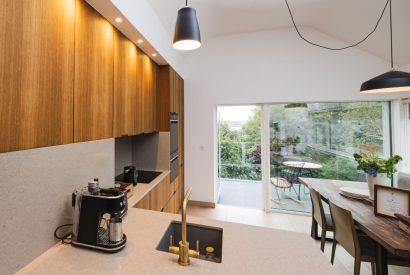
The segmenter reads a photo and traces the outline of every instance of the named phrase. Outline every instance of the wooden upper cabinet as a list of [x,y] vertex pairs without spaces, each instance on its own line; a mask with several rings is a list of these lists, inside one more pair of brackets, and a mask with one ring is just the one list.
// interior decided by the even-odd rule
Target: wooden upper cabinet
[[0,140],[0,152],[12,151],[70,143],[73,142],[73,92],[74,46],[75,0],[56,1],[52,0],[38,0],[34,1],[18,0],[2,0],[0,6]]
[[170,123],[170,105],[171,99],[170,95],[171,79],[169,71],[170,71],[170,66],[166,65],[162,65],[164,66],[159,66],[158,89],[159,96],[158,105],[159,130],[164,132],[169,131]]
[[173,68],[168,65],[163,65],[165,66],[160,66],[159,73],[159,79],[158,83],[159,87],[160,98],[158,106],[159,110],[159,125],[160,131],[169,131],[169,117],[170,113],[180,113],[181,92],[183,88],[183,80],[177,73]]
[[113,124],[115,137],[130,135],[135,135],[139,133],[141,121],[138,116],[138,109],[140,97],[138,91],[140,87],[139,79],[137,78],[138,60],[138,53],[137,48],[134,43],[133,43],[117,30],[115,30],[114,33],[114,117]]
[[113,137],[113,43],[113,35],[114,31],[112,25],[107,21],[96,11],[83,0],[76,0],[75,48],[75,66],[74,89],[74,142],[88,141]]
[[153,61],[146,55],[142,53],[141,57],[142,67],[142,80],[141,84],[142,88],[142,108],[141,119],[143,123],[142,133],[150,133],[159,131],[158,116],[158,111],[157,100],[158,96],[157,81],[157,76],[159,73],[159,68],[157,64]]

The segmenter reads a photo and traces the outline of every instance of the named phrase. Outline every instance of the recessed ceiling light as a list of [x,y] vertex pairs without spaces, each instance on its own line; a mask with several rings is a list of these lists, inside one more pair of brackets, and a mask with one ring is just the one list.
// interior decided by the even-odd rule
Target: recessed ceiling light
[[158,55],[155,53],[153,53],[152,56],[155,57]]
[[114,20],[118,23],[119,23],[123,22],[122,18],[118,17]]
[[137,42],[141,44],[142,42],[143,44],[143,40],[142,39],[138,39],[138,41]]

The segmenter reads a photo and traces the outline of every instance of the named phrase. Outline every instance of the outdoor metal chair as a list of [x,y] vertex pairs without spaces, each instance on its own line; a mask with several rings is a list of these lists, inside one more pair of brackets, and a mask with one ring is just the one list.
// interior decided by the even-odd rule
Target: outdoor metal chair
[[287,170],[291,167],[280,166],[275,169],[276,175],[276,176],[271,178],[270,180],[272,185],[274,186],[277,197],[279,202],[281,201],[280,196],[277,188],[285,190],[289,188],[289,192],[292,188],[297,195],[299,200],[300,200],[300,195],[296,190],[293,184],[294,176],[294,175]]
[[302,162],[299,164],[295,164],[291,166],[282,166],[285,167],[282,174],[284,178],[292,184],[292,187],[294,184],[298,184],[299,185],[298,192],[295,191],[298,197],[298,200],[300,200],[301,184],[299,181],[299,177],[302,175],[303,167],[304,163]]

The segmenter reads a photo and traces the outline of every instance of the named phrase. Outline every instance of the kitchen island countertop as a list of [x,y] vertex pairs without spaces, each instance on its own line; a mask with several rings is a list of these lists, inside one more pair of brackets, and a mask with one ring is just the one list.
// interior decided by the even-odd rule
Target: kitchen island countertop
[[188,222],[213,226],[223,228],[223,248],[222,263],[213,263],[198,259],[191,259],[191,265],[187,267],[180,266],[177,262],[178,256],[165,252],[157,251],[156,248],[163,234],[172,220],[180,220],[180,215],[130,208],[124,223],[124,231],[128,240],[125,249],[115,254],[109,254],[75,247],[65,244],[58,244],[41,255],[28,265],[20,270],[17,274],[125,274],[240,274],[281,274],[285,275],[298,274],[336,274],[335,270],[321,251],[318,244],[307,234],[219,221],[194,217],[188,217]]

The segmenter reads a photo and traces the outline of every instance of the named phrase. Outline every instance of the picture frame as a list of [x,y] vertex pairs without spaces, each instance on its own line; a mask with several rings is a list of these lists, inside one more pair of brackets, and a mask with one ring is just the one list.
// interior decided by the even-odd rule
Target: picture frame
[[375,184],[374,189],[374,214],[385,217],[398,218],[393,214],[398,213],[406,216],[410,216],[410,190],[402,189],[388,186],[380,185]]

